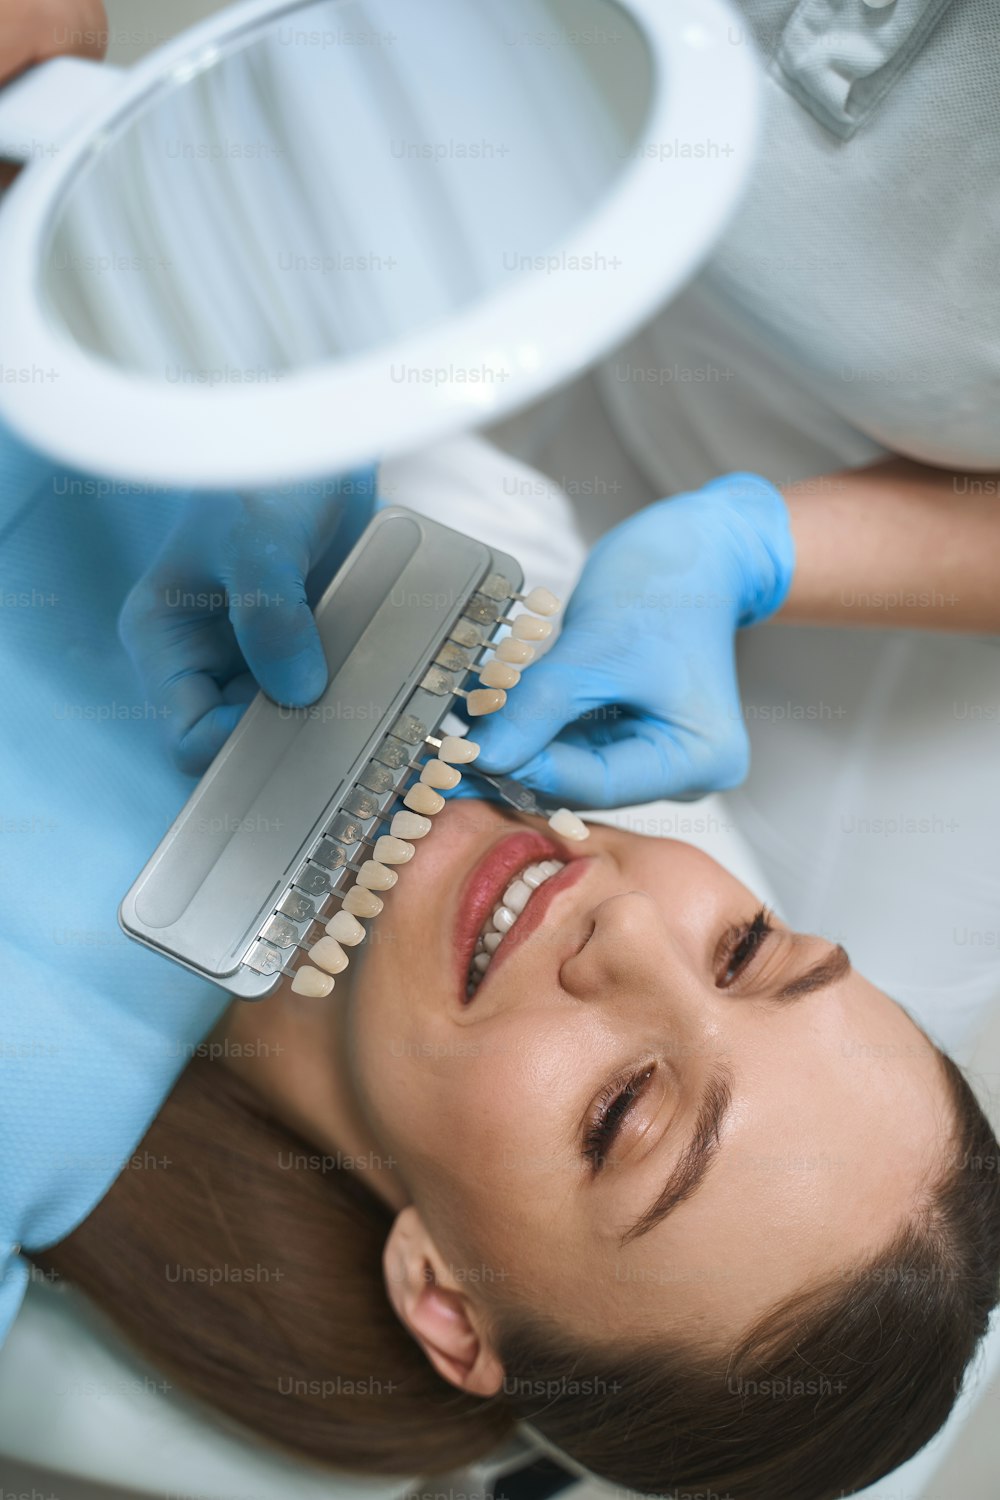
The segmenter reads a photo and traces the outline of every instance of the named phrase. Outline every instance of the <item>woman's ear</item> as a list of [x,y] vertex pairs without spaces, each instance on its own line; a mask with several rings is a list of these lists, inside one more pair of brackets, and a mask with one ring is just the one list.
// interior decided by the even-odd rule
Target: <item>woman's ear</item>
[[484,1310],[471,1301],[466,1290],[439,1253],[416,1208],[411,1203],[397,1215],[383,1251],[383,1267],[387,1292],[396,1314],[441,1376],[468,1394],[489,1397],[497,1393],[503,1383],[503,1368],[485,1332]]

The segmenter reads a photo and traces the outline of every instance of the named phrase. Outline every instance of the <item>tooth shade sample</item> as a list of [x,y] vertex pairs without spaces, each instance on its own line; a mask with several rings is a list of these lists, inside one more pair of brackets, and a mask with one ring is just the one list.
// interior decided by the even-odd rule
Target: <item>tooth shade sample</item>
[[448,764],[466,764],[476,759],[480,751],[480,746],[466,737],[456,736],[446,736],[442,739],[438,754],[438,759]]
[[547,616],[557,613],[561,607],[561,602],[551,591],[542,587],[536,587],[529,592],[522,601],[527,609],[538,615]]
[[499,945],[502,936],[498,931],[484,933],[483,942],[487,953],[492,954]]
[[534,647],[527,642],[509,635],[503,638],[495,648],[495,654],[498,659],[522,667],[528,665],[534,660],[536,653]]
[[487,663],[479,675],[479,681],[486,687],[509,689],[515,686],[520,680],[520,672],[514,667],[501,661],[494,660]]
[[298,968],[292,980],[291,987],[292,991],[298,994],[313,997],[324,997],[330,994],[334,987],[335,982],[333,976],[309,965],[305,965]]
[[491,713],[503,707],[506,701],[506,693],[499,689],[477,689],[468,693],[466,700],[468,712],[473,716],[479,716]]
[[351,913],[343,909],[338,912],[326,923],[325,932],[329,937],[349,946],[354,946],[362,942],[365,936],[365,928]]
[[329,974],[339,973],[347,967],[349,962],[348,956],[339,943],[332,936],[324,936],[309,949],[309,957],[317,967]]
[[371,890],[357,884],[346,893],[343,902],[343,910],[356,917],[374,918],[383,910],[384,902]]
[[394,837],[405,840],[415,840],[424,837],[430,830],[432,826],[431,820],[416,813],[400,811],[394,815],[390,824],[390,834]]
[[437,792],[423,783],[419,782],[410,788],[403,800],[405,806],[415,812],[420,814],[432,816],[440,811],[445,805],[445,799]]
[[553,831],[564,838],[575,841],[581,841],[589,837],[589,830],[582,820],[574,813],[566,808],[560,808],[548,818],[548,824]]
[[493,927],[500,933],[506,933],[514,924],[516,920],[516,914],[501,904],[492,915]]
[[553,632],[553,625],[548,621],[536,618],[527,614],[521,614],[514,619],[511,626],[511,631],[514,638],[518,640],[530,642],[546,640]]
[[423,767],[420,774],[420,782],[433,788],[444,789],[450,789],[456,786],[461,780],[461,773],[454,767],[446,764],[438,759],[431,759]]
[[366,888],[376,890],[385,890],[394,886],[398,879],[398,873],[374,860],[370,859],[363,863],[357,875],[357,883]]
[[387,835],[378,838],[373,851],[373,860],[387,865],[402,864],[408,862],[412,858],[415,851],[413,845],[393,836]]

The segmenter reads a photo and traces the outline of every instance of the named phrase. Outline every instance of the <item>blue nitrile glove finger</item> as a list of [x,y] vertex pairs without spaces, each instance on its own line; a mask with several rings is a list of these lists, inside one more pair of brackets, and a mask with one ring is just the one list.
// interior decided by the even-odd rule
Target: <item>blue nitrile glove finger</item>
[[595,547],[567,607],[562,632],[548,653],[527,669],[504,709],[476,727],[484,771],[514,774],[545,797],[579,807],[619,806],[665,797],[683,800],[737,784],[746,774],[749,750],[739,702],[734,656],[734,631],[766,618],[781,606],[792,580],[794,554],[787,509],[777,489],[756,475],[737,474],[717,480],[700,491],[653,504],[606,535]]
[[372,468],[320,486],[297,486],[250,495],[194,495],[150,568],[125,601],[119,624],[121,638],[133,661],[150,701],[163,708],[172,755],[181,769],[197,776],[209,765],[260,686],[276,703],[301,707],[320,696],[327,684],[327,668],[310,604],[366,525],[374,507],[375,472]]

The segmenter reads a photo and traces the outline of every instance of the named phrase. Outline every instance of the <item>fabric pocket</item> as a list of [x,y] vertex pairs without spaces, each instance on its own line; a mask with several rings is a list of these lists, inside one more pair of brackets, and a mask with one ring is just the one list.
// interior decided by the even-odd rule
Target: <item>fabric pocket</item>
[[785,26],[769,71],[819,122],[839,138],[848,139],[868,118],[918,53],[953,0],[893,0],[889,5],[873,6],[862,0],[801,0]]

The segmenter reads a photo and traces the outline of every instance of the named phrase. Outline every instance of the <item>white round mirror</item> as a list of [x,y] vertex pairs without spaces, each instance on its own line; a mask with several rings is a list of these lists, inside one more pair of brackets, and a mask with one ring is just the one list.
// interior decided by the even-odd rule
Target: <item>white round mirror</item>
[[622,337],[687,277],[710,247],[747,176],[753,133],[756,77],[746,49],[729,44],[730,12],[714,0],[629,0],[330,0],[306,5],[255,1],[226,10],[119,75],[51,158],[24,171],[0,211],[0,362],[52,370],[51,380],[0,385],[0,411],[31,442],[85,468],[131,479],[204,487],[266,484],[330,473],[499,417],[566,378]]

